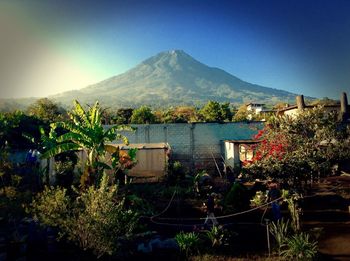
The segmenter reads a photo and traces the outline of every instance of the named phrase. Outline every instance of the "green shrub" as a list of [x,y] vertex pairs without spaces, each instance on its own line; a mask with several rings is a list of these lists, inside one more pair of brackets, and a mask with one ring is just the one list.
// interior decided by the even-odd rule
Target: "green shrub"
[[249,201],[249,197],[247,189],[244,185],[241,184],[236,182],[232,186],[230,190],[226,196],[224,202],[225,207],[227,212],[244,210],[248,208],[250,203]]
[[38,194],[32,202],[31,207],[28,211],[33,214],[34,218],[38,219],[42,223],[48,226],[59,227],[64,224],[66,220],[70,213],[70,207],[72,203],[69,197],[65,188],[59,188],[49,187],[45,186],[44,191]]
[[317,253],[317,242],[309,240],[309,235],[305,233],[299,233],[301,234],[296,234],[290,238],[285,241],[287,242],[281,246],[285,249],[280,252],[282,253],[280,253],[283,258],[295,260],[313,260],[313,259]]
[[206,235],[211,242],[212,243],[212,247],[217,247],[221,246],[224,242],[225,236],[224,229],[223,231],[222,227],[217,226],[213,226],[210,230],[206,232]]
[[175,161],[172,163],[170,163],[168,169],[169,173],[167,179],[168,184],[173,185],[177,184],[184,181],[185,177],[185,170],[183,165],[179,161]]
[[181,252],[184,253],[185,257],[188,257],[193,254],[198,253],[199,242],[199,238],[197,234],[193,232],[187,233],[186,233],[182,231],[180,233],[176,234],[175,239],[179,246]]
[[298,200],[300,199],[300,195],[296,193],[294,194],[289,194],[289,192],[284,190],[282,192],[282,196],[285,202],[287,202],[289,211],[292,219],[291,225],[295,233],[298,233],[300,230],[300,215],[301,209],[298,205]]
[[276,222],[272,222],[269,227],[269,232],[272,234],[276,241],[278,247],[279,253],[284,243],[287,241],[290,228],[290,220],[284,221],[283,218]]
[[256,193],[254,197],[250,200],[250,205],[253,207],[258,207],[262,205],[267,202],[267,197],[265,193],[261,191],[256,191]]
[[30,210],[33,214],[41,222],[45,225],[57,227],[60,232],[60,237],[65,237],[76,244],[84,250],[91,250],[98,258],[106,254],[113,255],[119,248],[118,240],[122,238],[124,239],[131,235],[137,224],[137,217],[135,213],[124,208],[124,199],[120,200],[116,200],[117,186],[108,186],[108,177],[104,173],[100,186],[96,188],[93,185],[84,191],[79,193],[75,199],[70,198],[66,193],[66,189],[62,188],[47,188],[41,193],[36,198],[31,204],[32,208]]

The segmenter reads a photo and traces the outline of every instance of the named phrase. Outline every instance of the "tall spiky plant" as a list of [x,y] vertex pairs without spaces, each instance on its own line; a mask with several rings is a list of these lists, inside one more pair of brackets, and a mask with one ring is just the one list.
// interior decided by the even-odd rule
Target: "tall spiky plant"
[[101,108],[97,100],[93,107],[89,107],[86,111],[77,100],[75,100],[73,110],[68,113],[71,121],[58,122],[51,124],[51,129],[62,128],[68,131],[66,133],[57,137],[57,144],[42,155],[45,157],[52,157],[63,152],[75,150],[82,150],[86,153],[87,157],[85,164],[84,172],[81,179],[81,185],[91,185],[94,181],[98,181],[99,176],[101,175],[104,169],[108,169],[111,167],[103,162],[103,157],[110,146],[106,143],[116,140],[121,140],[124,144],[128,145],[128,138],[117,132],[122,131],[132,131],[131,127],[123,125],[116,125],[110,128],[106,129],[103,127],[101,119]]

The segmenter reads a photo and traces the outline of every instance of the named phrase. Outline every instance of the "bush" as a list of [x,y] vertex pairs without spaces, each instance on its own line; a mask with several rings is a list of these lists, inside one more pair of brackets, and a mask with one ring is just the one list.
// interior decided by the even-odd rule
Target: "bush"
[[210,230],[206,232],[206,235],[211,242],[212,243],[212,247],[217,247],[221,246],[224,242],[225,238],[225,232],[222,227],[217,226],[213,226]]
[[279,253],[284,243],[287,241],[290,228],[290,224],[289,220],[285,221],[284,222],[283,218],[276,222],[272,222],[269,227],[269,232],[272,234],[276,241],[278,247]]
[[135,213],[124,208],[124,199],[116,201],[117,186],[108,186],[108,177],[104,173],[100,186],[96,188],[92,186],[85,191],[79,193],[75,199],[71,199],[67,194],[65,188],[47,188],[35,198],[31,205],[32,207],[31,211],[37,219],[45,225],[57,227],[60,233],[60,238],[65,237],[76,244],[84,250],[91,250],[98,258],[106,254],[113,255],[118,249],[118,240],[126,238],[131,235],[137,224],[137,217]]
[[227,212],[244,210],[248,208],[249,208],[250,201],[249,203],[249,197],[247,189],[244,185],[241,184],[236,182],[232,186],[225,198],[224,204]]
[[173,163],[169,164],[169,173],[167,181],[169,185],[174,185],[184,181],[185,177],[185,169],[183,165],[178,161],[174,161]]
[[254,197],[250,200],[250,205],[253,207],[258,207],[262,205],[267,202],[267,197],[265,193],[261,191],[256,191],[256,193]]
[[180,233],[176,234],[175,239],[177,242],[179,246],[181,252],[184,253],[185,257],[189,257],[192,254],[198,253],[199,242],[199,238],[197,234],[193,232],[187,233],[186,233],[182,231]]
[[27,211],[33,214],[34,218],[38,220],[42,223],[48,226],[55,227],[60,227],[64,224],[70,213],[70,205],[72,204],[70,199],[65,188],[61,188],[45,187],[43,192],[39,193],[31,203],[31,208]]
[[286,244],[281,245],[286,249],[281,251],[281,255],[283,258],[295,260],[313,260],[313,259],[317,253],[317,242],[309,240],[309,235],[305,233],[299,233],[301,234],[296,234],[290,238],[286,240]]

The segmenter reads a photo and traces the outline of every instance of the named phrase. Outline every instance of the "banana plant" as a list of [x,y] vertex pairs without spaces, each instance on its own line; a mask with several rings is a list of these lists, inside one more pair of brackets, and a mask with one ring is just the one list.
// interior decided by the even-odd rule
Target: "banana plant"
[[70,121],[65,121],[53,123],[51,125],[51,129],[62,128],[68,131],[67,132],[57,137],[57,144],[43,154],[43,157],[52,157],[63,152],[70,151],[84,151],[87,157],[83,174],[81,178],[81,186],[91,185],[98,181],[104,169],[110,169],[111,167],[104,162],[104,157],[108,148],[111,147],[108,143],[116,140],[121,141],[128,146],[129,143],[127,137],[119,133],[121,131],[133,131],[131,127],[123,125],[116,125],[110,128],[106,129],[103,126],[101,119],[102,112],[98,101],[91,107],[89,107],[86,111],[79,102],[75,99],[73,110],[68,113]]

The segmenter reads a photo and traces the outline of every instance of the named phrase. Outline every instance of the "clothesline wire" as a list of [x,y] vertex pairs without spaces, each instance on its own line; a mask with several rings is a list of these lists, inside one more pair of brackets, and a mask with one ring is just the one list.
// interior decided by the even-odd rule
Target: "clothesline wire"
[[[174,226],[192,226],[190,227],[204,225],[202,224],[186,224],[160,222],[154,220],[156,219],[161,220],[175,220],[177,221],[181,219],[181,221],[199,221],[207,219],[205,218],[182,218],[184,217],[178,218],[171,217],[165,218],[161,218],[160,216],[166,212],[170,207],[174,199],[174,198],[178,191],[178,187],[176,187],[172,195],[172,196],[167,205],[161,212],[150,217],[148,216],[141,216],[144,218],[150,219],[151,222],[155,224],[161,225]],[[233,213],[225,215],[217,216],[216,219],[221,219],[228,218],[241,215],[255,211],[259,209],[265,208],[264,212],[262,216],[261,221],[260,223],[246,223],[248,222],[242,223],[243,222],[227,223],[226,223],[222,225],[235,224],[256,224],[265,225],[261,223],[264,217],[267,210],[268,206],[275,202],[280,201],[284,197],[280,197],[276,199],[265,203],[261,205],[251,209],[235,213]],[[308,196],[302,196],[302,198],[308,198],[315,197],[318,195],[312,195]],[[340,185],[340,184],[333,188],[328,191],[336,190]]]

